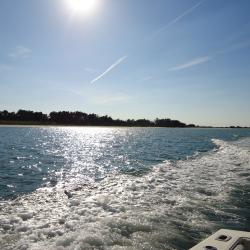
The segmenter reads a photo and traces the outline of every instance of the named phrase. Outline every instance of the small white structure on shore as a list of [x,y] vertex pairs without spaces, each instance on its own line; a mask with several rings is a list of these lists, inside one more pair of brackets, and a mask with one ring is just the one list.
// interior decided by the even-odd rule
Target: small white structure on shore
[[189,250],[250,250],[250,232],[240,231],[222,229],[198,244]]

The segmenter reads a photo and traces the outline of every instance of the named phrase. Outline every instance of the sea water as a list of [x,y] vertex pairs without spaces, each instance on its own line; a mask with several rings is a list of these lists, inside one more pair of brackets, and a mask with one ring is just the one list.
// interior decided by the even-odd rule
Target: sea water
[[0,249],[163,249],[187,249],[203,238],[220,228],[224,228],[250,231],[250,129],[208,129],[139,128],[64,127],[0,127]]

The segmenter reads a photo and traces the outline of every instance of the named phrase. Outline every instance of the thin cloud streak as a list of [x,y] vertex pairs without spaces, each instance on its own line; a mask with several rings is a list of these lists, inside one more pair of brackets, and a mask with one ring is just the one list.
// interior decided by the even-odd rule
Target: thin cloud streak
[[21,46],[17,46],[9,55],[9,57],[15,59],[22,58],[26,58],[30,56],[32,52],[32,50],[26,47]]
[[240,42],[236,44],[234,44],[229,47],[225,48],[226,49],[216,51],[212,56],[207,56],[196,58],[184,64],[179,65],[168,69],[168,71],[175,71],[184,69],[192,67],[200,64],[205,63],[215,58],[220,55],[227,54],[250,46],[250,40],[248,40],[246,41]]
[[124,56],[119,59],[107,69],[101,74],[97,77],[91,81],[91,83],[95,83],[96,82],[102,78],[112,70],[120,64],[127,59],[127,56]]
[[200,1],[196,4],[182,13],[182,14],[178,16],[162,27],[155,32],[153,36],[154,38],[157,35],[162,32],[169,27],[175,24],[183,18],[192,12],[196,9],[205,1],[207,0],[202,0]]
[[248,40],[234,44],[227,48],[222,50],[217,51],[216,54],[225,54],[235,51],[245,48],[249,47],[250,45],[250,40]]
[[167,70],[171,71],[175,71],[184,69],[192,67],[200,64],[205,63],[212,59],[212,57],[210,56],[204,56],[206,57],[202,57],[194,59],[184,64],[173,67]]
[[132,97],[127,95],[121,94],[114,94],[111,96],[100,96],[94,99],[94,103],[103,105],[110,105],[118,103],[124,103],[129,102],[132,98]]
[[12,68],[10,65],[6,64],[0,64],[0,73],[4,72],[5,71],[11,70]]
[[142,82],[148,81],[153,79],[153,77],[151,76],[146,76],[143,78],[139,80]]
[[97,73],[98,71],[98,70],[90,67],[86,67],[83,69],[87,72],[93,73]]

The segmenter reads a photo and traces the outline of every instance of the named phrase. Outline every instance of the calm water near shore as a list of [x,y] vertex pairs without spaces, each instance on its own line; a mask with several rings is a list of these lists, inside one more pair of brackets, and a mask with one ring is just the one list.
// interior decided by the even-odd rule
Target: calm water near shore
[[250,129],[212,129],[134,128],[75,127],[0,127],[0,242],[4,249],[159,249],[187,249],[204,237],[220,228],[250,230],[250,175]]

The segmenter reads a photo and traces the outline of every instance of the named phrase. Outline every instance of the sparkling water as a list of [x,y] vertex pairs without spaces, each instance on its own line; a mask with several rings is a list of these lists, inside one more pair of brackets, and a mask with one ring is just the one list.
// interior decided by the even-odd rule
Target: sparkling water
[[250,230],[250,175],[250,129],[244,129],[138,128],[62,127],[0,127],[0,239],[1,249],[187,249],[209,234],[220,228]]

